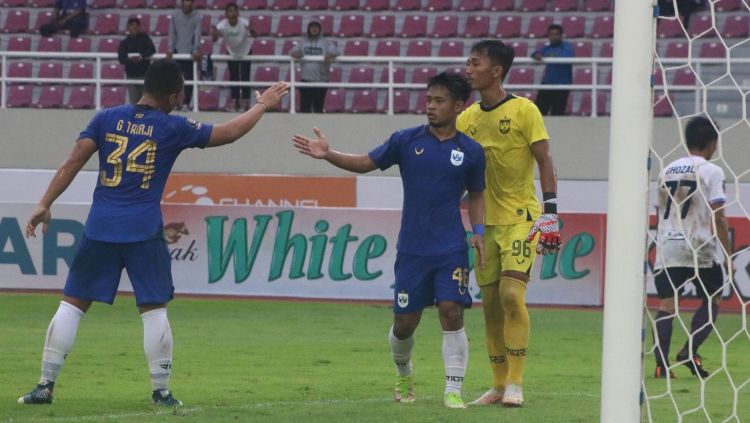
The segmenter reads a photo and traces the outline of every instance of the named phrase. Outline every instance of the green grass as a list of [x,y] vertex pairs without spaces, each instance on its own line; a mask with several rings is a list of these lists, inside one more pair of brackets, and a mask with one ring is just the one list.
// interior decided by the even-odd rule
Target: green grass
[[[150,404],[150,385],[142,349],[142,326],[131,297],[119,297],[114,307],[95,304],[82,322],[75,345],[57,382],[53,406],[22,406],[15,403],[17,397],[31,389],[38,379],[42,344],[47,325],[60,299],[55,295],[0,295],[0,422],[40,421],[61,422],[96,421],[150,421],[209,422],[219,421],[322,422],[376,421],[381,422],[463,421],[564,422],[599,422],[601,347],[601,313],[597,311],[533,309],[531,350],[525,375],[526,406],[520,410],[497,407],[446,410],[442,405],[443,372],[441,354],[441,334],[435,310],[427,310],[418,330],[414,358],[418,403],[406,406],[390,402],[395,374],[388,352],[387,333],[393,315],[387,306],[295,302],[177,299],[169,308],[175,343],[172,389],[186,405],[177,411],[155,410]],[[466,326],[470,340],[470,361],[464,388],[464,398],[470,400],[484,392],[491,380],[485,349],[481,309],[466,312]],[[696,379],[688,377],[686,368],[677,370],[681,377],[672,383],[685,405],[695,400]],[[747,374],[750,354],[748,337],[731,362]],[[723,316],[719,321],[735,330],[740,325],[738,316]],[[730,397],[716,399],[716,416],[728,415],[721,405],[731,402]],[[665,409],[655,418],[656,422],[676,421]],[[713,336],[703,356],[718,358],[711,348],[718,347]],[[750,401],[746,401],[740,419],[750,420]],[[714,391],[719,398],[727,395],[720,387]],[[739,393],[748,396],[749,387]]]

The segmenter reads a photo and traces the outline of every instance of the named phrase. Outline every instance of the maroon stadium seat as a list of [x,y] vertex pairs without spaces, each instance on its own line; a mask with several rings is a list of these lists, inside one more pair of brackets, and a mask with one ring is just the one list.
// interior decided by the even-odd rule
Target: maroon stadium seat
[[252,46],[252,54],[257,55],[275,55],[275,39],[255,39]]
[[528,44],[526,41],[520,40],[518,41],[512,41],[510,44],[512,48],[513,48],[515,53],[515,57],[528,57]]
[[410,38],[425,37],[427,30],[427,19],[426,15],[410,15],[405,17],[403,24],[402,30],[400,34],[401,37]]
[[[695,14],[690,17],[689,33],[691,37],[701,36],[701,38],[705,38],[716,37],[717,35],[716,31],[713,27],[712,16],[705,14],[701,14],[699,15]],[[707,32],[704,34],[702,33]]]
[[298,4],[297,0],[273,0],[270,8],[274,10],[295,10],[298,8]]
[[268,8],[268,4],[267,0],[244,0],[242,7],[245,10],[264,10]]
[[533,68],[525,67],[512,67],[509,73],[505,82],[509,84],[518,84],[529,85],[534,83],[534,75],[535,73]]
[[62,39],[59,37],[42,37],[39,41],[38,48],[37,46],[37,51],[44,52],[60,52],[62,49]]
[[333,25],[334,23],[334,15],[315,15],[310,18],[313,19],[318,20],[321,25],[324,36],[325,35],[331,36],[334,35]]
[[203,36],[208,35],[211,33],[212,23],[212,16],[208,14],[203,14],[201,20],[201,32]]
[[94,86],[80,85],[82,86],[74,86],[70,88],[70,92],[69,99],[66,105],[67,109],[91,109],[95,107],[94,102]]
[[343,55],[348,56],[369,56],[369,42],[365,40],[364,41],[356,40],[350,40],[345,43]]
[[301,15],[284,15],[280,18],[277,30],[276,35],[280,37],[296,37],[302,35],[302,21],[303,19]]
[[356,90],[353,95],[352,104],[349,111],[353,113],[377,113],[377,92],[373,90]]
[[31,51],[31,38],[27,36],[13,36],[8,39],[7,51],[13,51],[26,52]]
[[503,16],[498,19],[494,35],[501,38],[512,38],[519,37],[521,32],[521,18],[518,16],[512,15],[514,16]]
[[590,36],[593,38],[612,38],[614,30],[614,20],[612,16],[599,16],[595,18]]
[[579,38],[584,36],[585,32],[585,18],[581,16],[565,16],[562,20],[562,25],[564,32],[564,38]]
[[544,11],[546,8],[546,0],[521,0],[520,10],[524,12],[533,12]]
[[215,111],[219,110],[219,88],[214,86],[215,87],[200,87],[198,90],[198,100],[199,110],[204,111]]
[[101,53],[116,53],[118,49],[120,40],[116,38],[112,37],[108,37],[104,38],[100,38],[98,44],[97,51]]
[[685,37],[685,35],[681,22],[677,19],[659,19],[657,25],[657,38],[676,38]]
[[228,4],[234,3],[239,7],[237,8],[241,9],[245,6],[244,5],[242,1],[224,0],[213,0],[211,3],[210,8],[216,10],[225,10],[225,9]]
[[328,0],[302,0],[302,10],[324,10],[328,9]]
[[54,17],[53,11],[49,10],[39,11],[36,15],[35,20],[35,24],[33,28],[33,32],[38,33],[41,26],[52,21]]
[[284,55],[288,55],[297,43],[297,40],[293,39],[287,39],[289,40],[285,40],[282,46],[282,49],[281,54]]
[[167,37],[162,37],[157,47],[157,53],[167,53],[169,48],[169,44],[168,39]]
[[336,83],[342,82],[342,68],[340,67],[331,67],[329,70],[329,82]]
[[97,35],[111,35],[119,33],[119,29],[120,15],[115,14],[106,13],[108,14],[98,15],[94,25],[93,33]]
[[[409,112],[409,101],[410,99],[408,91],[398,90],[394,90],[393,95],[393,114],[403,114]],[[384,113],[388,113],[388,103],[387,90],[385,95],[383,97],[383,101],[381,107],[379,108],[379,112]]]
[[593,82],[592,72],[591,68],[587,67],[585,68],[578,68],[574,70],[573,77],[573,85],[591,85]]
[[487,0],[487,10],[492,11],[513,11],[515,8],[515,0]]
[[584,0],[584,5],[583,10],[589,12],[597,12],[608,11],[612,10],[612,0]]
[[655,95],[653,106],[653,111],[654,117],[669,117],[673,115],[673,110],[671,105],[667,97],[662,94],[660,95]]
[[359,0],[333,0],[332,10],[359,10]]
[[424,9],[425,10],[433,12],[436,11],[447,11],[451,10],[452,6],[452,0],[427,0]]
[[[405,83],[406,79],[406,68],[393,68],[393,83]],[[381,74],[380,83],[388,83],[388,68],[384,68]]]
[[378,41],[375,51],[375,56],[400,56],[400,52],[401,48],[400,42],[396,40],[394,41],[384,41]]
[[[91,8],[98,9],[109,9],[116,8],[117,6],[117,0],[92,0],[89,4]],[[174,2],[171,7],[175,7]]]
[[69,68],[68,78],[77,79],[92,79],[94,76],[94,67],[93,63],[76,63],[71,65],[70,70]]
[[729,38],[747,38],[750,34],[750,16],[746,15],[741,15],[739,16],[727,16],[725,20],[724,26],[721,32],[722,37]]
[[201,38],[200,43],[199,50],[203,55],[212,54],[213,52],[213,41],[209,38]]
[[124,79],[125,77],[123,66],[121,64],[114,62],[116,63],[107,63],[102,65],[101,74],[101,79],[116,79],[114,80]]
[[63,74],[62,70],[63,68],[62,63],[56,62],[48,62],[44,62],[39,64],[39,68],[37,76],[39,78],[54,78],[61,79]]
[[714,3],[714,7],[717,12],[724,12],[740,10],[742,7],[742,0],[718,0]]
[[723,43],[719,42],[709,42],[707,43],[703,43],[700,49],[700,58],[725,58],[727,50]]
[[393,6],[393,10],[400,11],[415,11],[420,9],[420,0],[397,0]]
[[[581,93],[580,103],[577,109],[572,113],[579,116],[590,116],[593,108],[592,100],[592,96],[590,92]],[[597,98],[597,116],[605,116],[609,114],[607,111],[607,96],[604,92],[598,91],[597,92],[596,100]]]
[[466,21],[466,25],[464,30],[461,36],[468,38],[480,38],[487,37],[489,33],[489,16],[469,16]]
[[345,110],[345,95],[344,91],[337,89],[328,89],[326,95],[324,102],[324,111],[327,113],[343,113]]
[[528,28],[526,32],[526,36],[530,38],[546,38],[548,27],[554,23],[554,18],[547,16],[532,16],[529,21]]
[[364,9],[368,11],[378,11],[387,10],[389,7],[389,0],[365,0]]
[[125,9],[139,9],[144,8],[148,5],[147,4],[146,0],[123,0],[120,5],[119,7]]
[[32,105],[38,108],[50,108],[57,109],[62,108],[64,91],[63,87],[58,85],[46,85],[41,87],[41,92],[38,101]]
[[258,36],[267,36],[271,34],[272,17],[269,15],[253,15],[250,19],[251,24],[253,29]]
[[370,36],[373,37],[383,38],[388,37],[393,37],[395,32],[395,16],[391,15],[373,15],[370,30]]
[[27,32],[30,24],[30,15],[28,11],[22,10],[14,10],[8,12],[6,18],[5,26],[3,28],[3,32],[10,33]]
[[460,41],[452,41],[446,40],[441,43],[438,50],[438,57],[464,57],[464,43]]
[[101,88],[101,97],[100,99],[102,108],[108,108],[121,105],[125,103],[125,88],[122,86],[107,86]]
[[[31,62],[9,62],[8,67],[8,71],[7,76],[13,78],[31,78],[33,66]],[[20,84],[17,82],[8,82],[8,84]],[[27,84],[26,82],[22,84]]]
[[168,35],[169,31],[169,28],[171,20],[171,15],[165,14],[160,14],[157,18],[155,26],[153,31],[153,35],[159,35],[161,36]]
[[374,69],[370,67],[356,67],[351,69],[348,80],[347,82],[354,83],[370,83],[374,82]]
[[438,74],[437,68],[433,67],[418,67],[413,71],[410,83],[419,84],[426,84],[429,78]]
[[27,5],[27,1],[25,0],[3,0],[2,5],[9,8],[12,7],[26,7]]
[[428,57],[432,55],[432,46],[430,40],[411,40],[407,47],[406,56],[411,57]]
[[578,0],[553,0],[549,8],[551,10],[557,12],[565,12],[576,11],[578,8]]
[[695,73],[690,69],[684,68],[676,71],[673,81],[673,85],[692,86],[696,85],[696,78]]
[[87,37],[82,38],[71,38],[68,43],[67,48],[67,52],[91,52],[91,39]]
[[605,58],[612,58],[613,56],[613,42],[611,41],[607,41],[603,43],[602,44],[600,48],[599,56]]
[[430,35],[434,37],[445,38],[456,38],[458,31],[458,17],[454,15],[444,16],[436,17],[434,22],[433,29]]
[[411,102],[415,105],[409,109],[412,114],[424,114],[426,110],[426,90],[419,90],[421,91],[411,93],[411,97],[416,98]]
[[280,71],[278,66],[261,66],[256,69],[254,78],[253,79],[254,81],[263,82],[275,82],[279,81],[279,77]]
[[579,41],[573,43],[576,58],[577,57],[593,57],[593,44],[589,41]]
[[32,100],[32,87],[28,85],[14,85],[8,87],[8,90],[6,103],[7,107],[15,108],[24,107],[30,107]]
[[364,16],[357,14],[347,14],[341,18],[341,21],[339,26],[339,30],[337,34],[340,37],[361,37],[364,31]]
[[459,0],[456,9],[460,11],[477,11],[482,10],[483,6],[483,0]]

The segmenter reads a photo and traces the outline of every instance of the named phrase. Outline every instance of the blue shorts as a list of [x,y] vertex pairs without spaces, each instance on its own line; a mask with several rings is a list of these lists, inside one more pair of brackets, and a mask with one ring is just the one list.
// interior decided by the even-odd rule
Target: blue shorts
[[165,304],[173,298],[174,289],[171,273],[171,261],[164,239],[159,239],[130,243],[114,243],[92,240],[83,236],[80,247],[73,260],[64,289],[64,295],[84,300],[92,300],[112,304],[118,288],[123,268],[127,270],[135,295],[137,305],[154,304]]
[[468,287],[469,275],[469,266],[468,251],[464,250],[459,252],[438,256],[420,256],[398,253],[395,264],[394,313],[403,314],[422,311],[426,307],[445,301],[455,301],[467,308],[471,306],[472,300]]

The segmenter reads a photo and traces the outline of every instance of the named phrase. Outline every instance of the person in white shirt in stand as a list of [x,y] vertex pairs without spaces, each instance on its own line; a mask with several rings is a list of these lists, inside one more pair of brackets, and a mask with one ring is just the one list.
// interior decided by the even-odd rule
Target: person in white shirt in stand
[[[249,82],[251,63],[247,57],[251,52],[251,37],[256,35],[252,29],[248,19],[239,17],[238,6],[234,3],[228,3],[225,8],[225,17],[212,30],[212,38],[215,43],[221,37],[223,39],[228,52],[234,59],[227,62],[231,81],[238,81]],[[249,109],[251,88],[247,86],[243,87],[231,86],[231,97],[233,101],[233,111]]]

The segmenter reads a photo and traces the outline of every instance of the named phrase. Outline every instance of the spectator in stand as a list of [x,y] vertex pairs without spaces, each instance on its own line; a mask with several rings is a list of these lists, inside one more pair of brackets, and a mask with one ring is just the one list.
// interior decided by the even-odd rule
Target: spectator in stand
[[[705,0],[677,0],[677,11],[685,29],[689,29],[690,15],[697,10],[705,8]],[[675,10],[673,0],[659,0],[658,2],[660,14],[662,16],[675,16]]]
[[150,59],[156,52],[153,42],[149,35],[141,29],[140,23],[140,19],[133,17],[128,20],[127,25],[127,36],[120,42],[118,50],[118,56],[119,62],[125,66],[125,72],[128,79],[137,80],[141,83],[127,85],[130,104],[137,104],[143,93],[143,80],[150,63]]
[[192,99],[193,87],[187,82],[194,80],[193,61],[201,61],[200,45],[201,35],[201,23],[202,17],[200,13],[194,10],[193,0],[181,0],[181,9],[174,12],[170,23],[168,39],[169,41],[169,50],[167,53],[167,58],[171,59],[174,54],[190,54],[193,60],[176,60],[182,70],[184,78],[186,82],[184,86],[185,99],[181,110],[187,110]]
[[[212,30],[212,38],[215,43],[221,37],[224,41],[228,52],[234,59],[227,62],[231,81],[239,81],[246,82],[250,80],[251,61],[247,57],[251,52],[251,37],[256,35],[252,28],[248,19],[239,17],[238,6],[234,3],[228,3],[225,8],[225,17]],[[250,101],[251,87],[247,86],[243,87],[232,86],[230,90],[233,101],[233,111],[246,110],[250,109]]]
[[76,38],[87,29],[88,23],[88,18],[86,12],[86,0],[56,0],[54,8],[54,17],[52,21],[41,26],[40,33],[43,37],[48,37],[61,30],[69,30],[71,38]]
[[[549,26],[547,34],[549,42],[532,53],[532,57],[537,61],[541,62],[545,58],[557,58],[574,57],[575,53],[572,44],[563,40],[563,29],[561,25],[554,24]],[[538,91],[537,97],[535,102],[540,111],[543,116],[549,114],[557,116],[564,115],[570,90],[565,89],[561,90],[549,90],[545,89]],[[546,65],[542,84],[551,85],[570,85],[572,82],[572,64],[551,63]]]
[[[329,82],[330,62],[340,54],[335,44],[325,38],[320,21],[314,20],[308,24],[306,36],[298,41],[290,53],[293,58],[300,59],[309,55],[324,56],[324,61],[302,61],[301,68],[301,82]],[[301,100],[301,113],[322,113],[327,90],[325,87],[306,87],[300,88]]]

